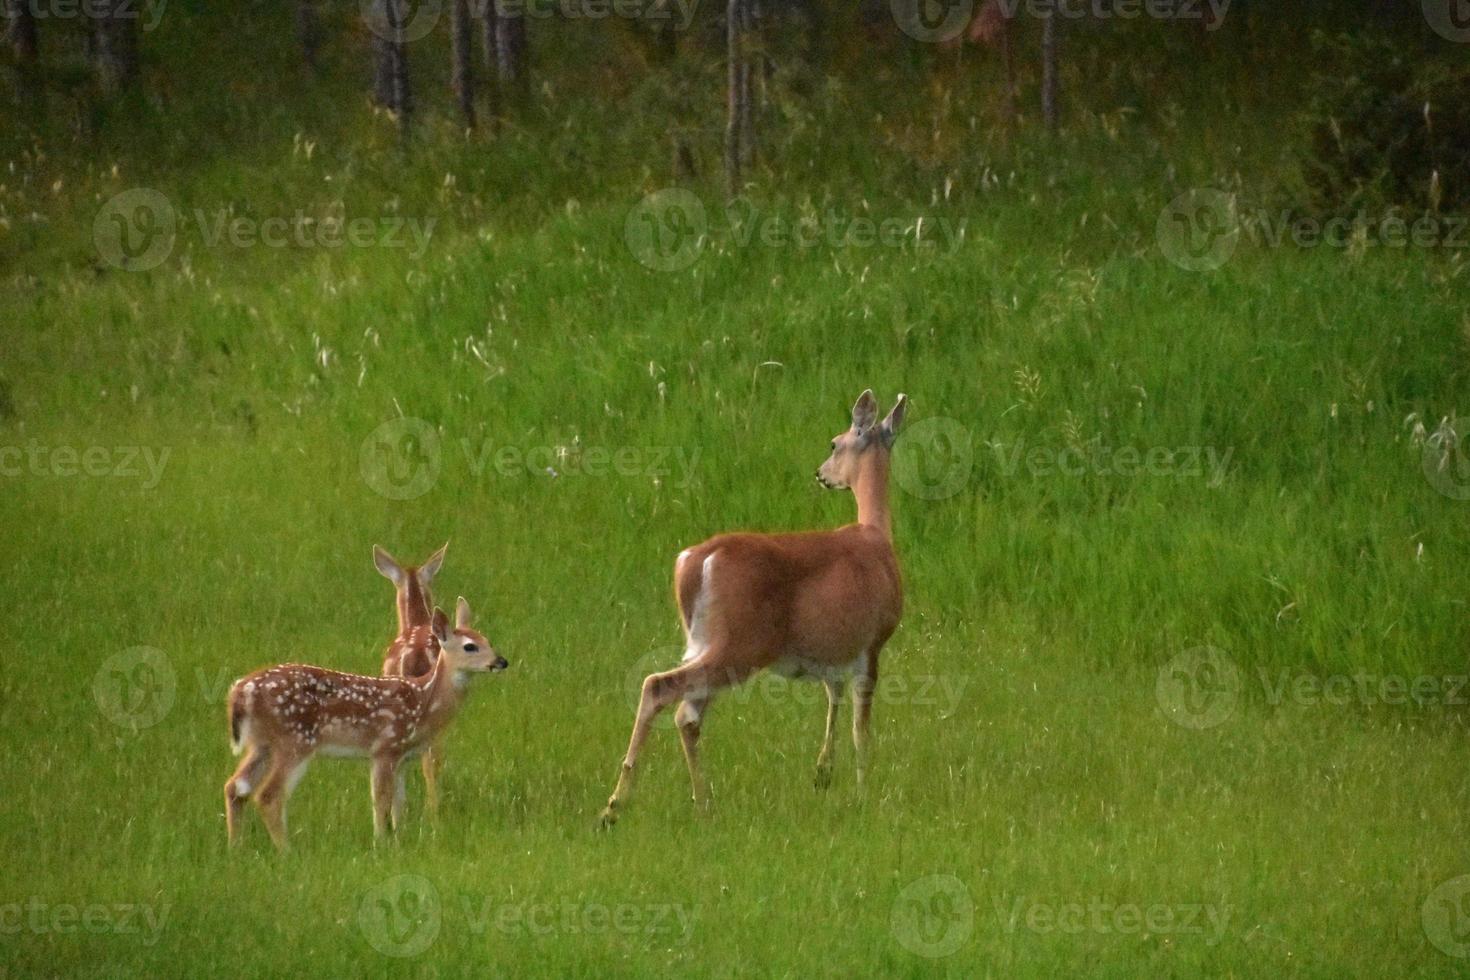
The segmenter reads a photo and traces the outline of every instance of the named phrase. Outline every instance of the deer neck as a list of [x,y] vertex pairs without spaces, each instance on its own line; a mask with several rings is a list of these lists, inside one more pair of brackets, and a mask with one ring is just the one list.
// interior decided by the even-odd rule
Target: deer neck
[[458,708],[461,702],[468,675],[449,666],[447,662],[448,658],[441,653],[435,659],[434,666],[422,690],[419,715],[421,728],[428,736],[436,733]]
[[412,628],[429,624],[431,619],[429,596],[419,581],[418,572],[415,570],[408,573],[406,586],[398,592],[396,606],[400,633]]
[[881,531],[885,538],[891,538],[891,519],[888,494],[889,474],[889,453],[881,447],[878,451],[865,454],[859,462],[858,474],[852,485],[852,490],[856,499],[859,524],[873,527]]

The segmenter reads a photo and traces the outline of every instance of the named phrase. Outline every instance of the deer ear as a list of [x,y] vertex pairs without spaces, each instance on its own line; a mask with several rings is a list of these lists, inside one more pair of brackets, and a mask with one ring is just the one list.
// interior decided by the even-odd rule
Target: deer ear
[[431,619],[431,627],[434,634],[443,646],[447,641],[451,633],[447,616],[442,609],[436,606]]
[[401,586],[404,581],[404,574],[400,565],[384,550],[380,546],[374,545],[373,552],[373,558],[374,564],[378,571],[397,586]]
[[419,577],[421,584],[427,586],[439,571],[444,559],[448,544],[447,542],[435,552],[420,566]]
[[903,423],[908,404],[907,396],[901,393],[890,411],[881,424],[880,430],[885,443],[891,445]]
[[462,596],[457,598],[456,609],[456,628],[462,629],[466,629],[470,627],[472,622],[472,613],[469,605],[466,599]]
[[854,432],[862,433],[872,426],[877,417],[878,405],[871,389],[867,389],[863,392],[854,405],[852,412],[852,427]]

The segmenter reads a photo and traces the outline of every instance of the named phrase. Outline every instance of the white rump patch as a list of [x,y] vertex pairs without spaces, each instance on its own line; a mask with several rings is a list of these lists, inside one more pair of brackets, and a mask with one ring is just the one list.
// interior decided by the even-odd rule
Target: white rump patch
[[[717,552],[712,552],[704,560],[702,566],[702,577],[699,592],[695,598],[688,628],[688,642],[682,661],[688,662],[697,658],[705,653],[709,646],[708,631],[708,608],[713,591],[712,570]],[[681,561],[689,552],[681,553]]]

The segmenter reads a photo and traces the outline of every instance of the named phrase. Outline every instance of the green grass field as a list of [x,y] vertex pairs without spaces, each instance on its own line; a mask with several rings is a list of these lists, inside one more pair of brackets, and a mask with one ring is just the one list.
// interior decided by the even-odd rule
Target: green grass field
[[[718,129],[698,133],[703,237],[639,237],[669,158],[660,115],[607,117],[613,99],[660,107],[657,83],[621,91],[593,65],[554,73],[532,109],[500,139],[465,138],[430,111],[407,157],[345,69],[304,95],[288,50],[269,51],[228,100],[123,109],[89,145],[57,132],[8,137],[0,197],[0,526],[4,527],[0,795],[0,976],[515,975],[730,975],[1457,976],[1466,968],[1466,606],[1470,482],[1439,421],[1465,409],[1467,261],[1456,248],[1297,247],[1243,234],[1217,269],[1181,269],[1158,236],[1160,212],[1190,188],[1221,188],[1262,209],[1295,193],[1286,98],[1304,69],[1287,65],[1266,82],[1224,41],[1198,75],[1076,48],[1065,132],[1003,134],[986,90],[995,66],[872,55],[863,81],[828,79],[784,103],[739,225],[725,213],[716,172]],[[611,833],[593,827],[616,776],[642,674],[678,662],[681,640],[670,587],[674,554],[720,530],[832,527],[853,519],[851,496],[819,490],[811,476],[865,386],[913,400],[892,489],[907,611],[884,656],[869,786],[858,793],[845,738],[830,789],[812,788],[823,715],[821,687],[765,679],[714,704],[702,743],[716,804],[698,816],[672,728],[654,733],[634,803]],[[428,827],[415,774],[407,833],[374,849],[365,765],[319,759],[292,800],[292,852],[276,856],[252,811],[243,848],[226,852],[220,787],[233,768],[223,709],[231,680],[287,659],[373,673],[393,631],[392,588],[371,567],[371,544],[415,560],[450,541],[436,597],[467,596],[512,669],[481,680],[447,738],[444,814]],[[161,193],[177,222],[161,262],[133,272],[107,262],[106,202],[134,187]],[[367,244],[272,246],[213,236],[221,215],[260,223],[299,214],[367,219]],[[718,66],[704,66],[709,99],[677,110],[717,120]],[[181,9],[169,30],[205,33],[210,16]],[[860,218],[893,232],[887,243],[850,239]],[[793,227],[822,233],[811,246],[780,240]]]

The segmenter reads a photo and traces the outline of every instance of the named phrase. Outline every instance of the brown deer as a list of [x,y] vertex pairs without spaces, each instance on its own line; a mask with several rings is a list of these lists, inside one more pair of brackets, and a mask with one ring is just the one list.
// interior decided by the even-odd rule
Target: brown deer
[[775,534],[741,533],[719,535],[678,554],[674,571],[675,594],[686,639],[683,665],[645,678],[631,739],[614,792],[601,816],[603,826],[612,825],[631,796],[638,756],[655,717],[668,706],[681,701],[675,717],[689,769],[696,805],[708,806],[709,790],[699,766],[698,744],[703,716],[715,694],[768,667],[793,678],[820,680],[826,689],[828,705],[824,743],[817,759],[817,787],[829,785],[838,712],[847,680],[851,679],[856,770],[859,787],[865,779],[869,722],[880,652],[899,623],[902,606],[901,576],[892,544],[888,489],[890,453],[908,404],[904,394],[880,423],[874,394],[867,389],[852,409],[851,427],[831,441],[831,455],[817,471],[817,480],[828,489],[850,489],[856,497],[858,522],[830,531]]
[[[381,673],[385,676],[423,679],[431,672],[438,653],[438,645],[429,624],[433,607],[430,584],[442,565],[447,547],[447,542],[418,567],[402,566],[380,546],[373,545],[374,566],[395,585],[398,632],[385,651]],[[430,744],[419,759],[425,784],[427,810],[431,818],[437,817],[439,802],[438,779],[443,763],[441,751],[437,745]]]
[[395,830],[401,825],[404,798],[401,762],[433,742],[459,710],[470,674],[505,669],[509,665],[481,634],[470,628],[471,612],[465,599],[458,599],[454,629],[442,610],[435,609],[430,621],[439,649],[430,674],[422,681],[351,674],[296,663],[264,668],[236,681],[228,695],[228,714],[233,752],[245,755],[224,789],[228,841],[237,843],[241,809],[247,799],[253,799],[277,848],[287,849],[286,803],[313,756],[320,754],[370,759],[375,837],[382,839],[390,822]]

